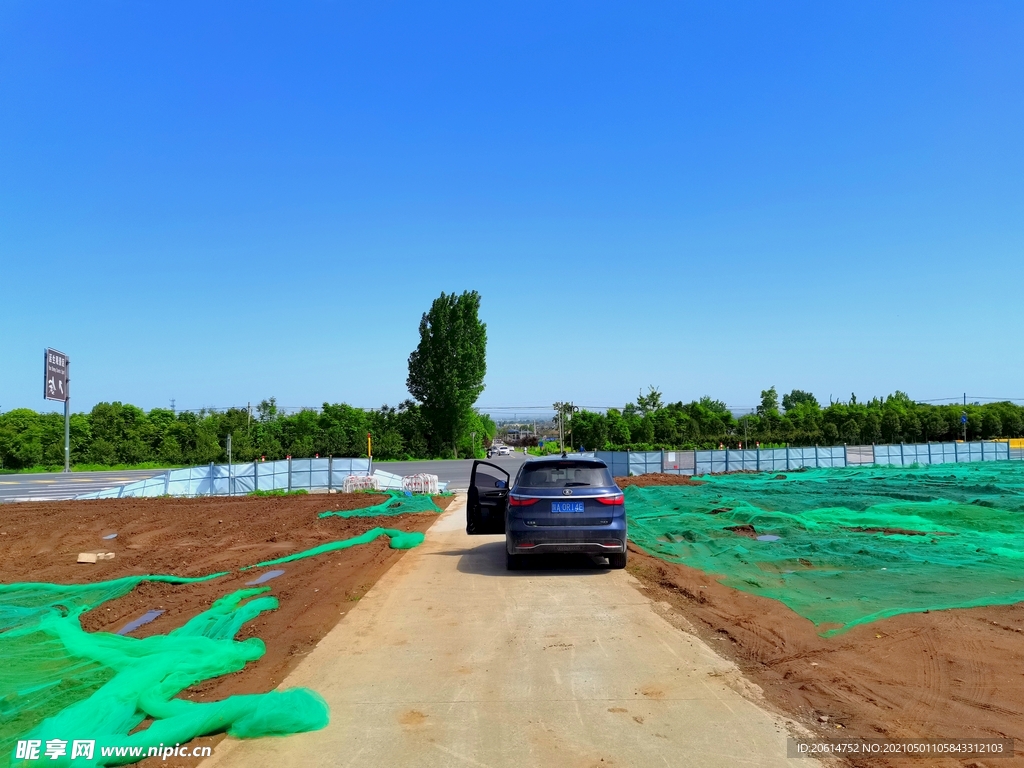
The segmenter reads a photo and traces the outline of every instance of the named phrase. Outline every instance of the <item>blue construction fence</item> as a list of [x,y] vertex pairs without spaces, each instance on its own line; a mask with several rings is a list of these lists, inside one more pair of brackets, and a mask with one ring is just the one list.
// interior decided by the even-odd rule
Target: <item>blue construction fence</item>
[[170,470],[150,478],[75,497],[81,499],[174,496],[243,495],[254,491],[285,490],[342,489],[346,476],[370,474],[372,459],[324,458],[320,459],[292,459],[270,462],[257,462],[241,464],[210,465]]
[[605,462],[616,476],[632,476],[654,473],[694,475],[735,471],[781,471],[798,469],[878,465],[909,466],[915,464],[932,464],[989,461],[1024,460],[1024,449],[1012,448],[1005,440],[971,442],[845,446],[824,446],[763,449],[684,451],[616,452],[598,451],[589,454]]

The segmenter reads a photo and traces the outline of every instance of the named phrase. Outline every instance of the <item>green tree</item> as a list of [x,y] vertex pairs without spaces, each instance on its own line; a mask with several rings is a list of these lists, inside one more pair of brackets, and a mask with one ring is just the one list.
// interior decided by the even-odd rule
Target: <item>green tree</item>
[[429,311],[423,315],[419,326],[420,342],[409,358],[407,385],[410,393],[422,406],[423,415],[432,428],[431,436],[439,447],[450,450],[457,457],[460,438],[464,437],[472,417],[472,407],[483,390],[486,370],[486,325],[479,320],[480,295],[474,290],[459,295],[442,293],[433,303]]
[[636,401],[637,409],[642,416],[646,416],[657,412],[663,408],[661,392],[651,385],[647,395],[640,393]]
[[757,415],[764,417],[773,414],[778,413],[779,407],[779,402],[776,388],[774,386],[761,392],[761,402],[757,409]]
[[818,402],[813,394],[799,390],[794,389],[788,394],[782,396],[782,409],[787,412],[793,410],[798,406],[804,404],[811,405],[815,409],[820,407]]

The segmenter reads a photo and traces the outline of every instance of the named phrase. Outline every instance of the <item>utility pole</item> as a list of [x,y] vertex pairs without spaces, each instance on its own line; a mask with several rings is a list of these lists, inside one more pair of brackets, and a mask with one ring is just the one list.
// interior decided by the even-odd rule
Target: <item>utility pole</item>
[[558,420],[559,440],[559,450],[560,452],[564,451],[564,404],[560,402],[556,404]]
[[176,411],[175,404],[176,402],[174,398],[171,398],[170,401],[172,412],[172,414],[176,415]]
[[963,428],[963,439],[966,444],[967,440],[967,427],[968,419],[966,409],[966,393],[964,393],[964,401],[963,399],[964,408],[961,419]]

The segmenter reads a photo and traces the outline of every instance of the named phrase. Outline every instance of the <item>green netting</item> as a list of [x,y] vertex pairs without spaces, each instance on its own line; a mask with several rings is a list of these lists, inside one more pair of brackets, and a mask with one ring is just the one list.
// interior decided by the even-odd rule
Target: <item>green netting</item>
[[[75,759],[74,765],[109,765],[133,762],[139,758],[101,756],[103,747],[152,747],[186,742],[197,735],[225,731],[240,738],[289,733],[324,727],[328,716],[326,704],[313,690],[297,689],[247,696],[233,696],[218,702],[198,703],[173,697],[196,683],[238,670],[264,654],[265,647],[260,639],[234,640],[239,629],[262,612],[278,607],[275,597],[259,597],[267,588],[243,590],[229,594],[181,627],[167,634],[140,639],[112,634],[84,632],[79,621],[81,614],[128,592],[143,581],[186,583],[202,580],[157,576],[142,576],[86,585],[20,584],[0,585],[0,658],[0,686],[3,727],[0,731],[0,754],[14,755],[16,740],[67,741],[69,754],[47,761],[47,765],[70,765],[70,746],[74,740],[95,740],[93,759]],[[136,733],[130,732],[149,718],[148,727]]]
[[[276,598],[263,595],[269,587],[242,590],[226,595],[208,609],[170,633],[140,639],[102,632],[88,633],[81,628],[80,615],[125,595],[145,580],[184,584],[225,576],[220,573],[196,579],[167,576],[135,576],[96,584],[64,585],[31,583],[0,585],[0,700],[0,755],[8,755],[12,765],[32,765],[34,760],[14,760],[18,740],[66,741],[66,753],[46,765],[112,765],[136,762],[140,756],[102,756],[104,747],[143,747],[142,758],[149,748],[186,742],[199,735],[222,732],[242,738],[287,734],[323,728],[328,722],[328,706],[316,692],[299,688],[201,703],[175,698],[187,687],[240,669],[263,655],[266,647],[258,637],[237,642],[234,637],[245,623],[278,605]],[[423,533],[375,528],[360,536],[331,543],[251,567],[284,563],[369,542],[388,535],[392,549],[409,549],[423,542]],[[95,741],[92,759],[69,759],[74,740]]]
[[359,536],[342,541],[332,542],[288,556],[258,563],[254,566],[250,566],[246,568],[262,567],[281,564],[313,556],[327,552],[344,549],[357,545],[368,543],[382,536],[389,536],[391,549],[410,549],[422,543],[425,537],[423,533],[417,532],[405,532],[393,529],[387,529],[376,527]]
[[1024,463],[983,463],[904,468],[879,467],[811,470],[782,474],[743,474],[702,476],[703,485],[641,488],[631,487],[626,490],[631,539],[653,555],[716,575],[728,586],[779,600],[820,627],[828,636],[862,623],[902,613],[1014,603],[1024,600]]
[[406,514],[428,512],[440,513],[442,511],[433,501],[432,497],[428,495],[407,495],[403,492],[397,491],[387,491],[389,499],[377,505],[359,509],[340,511],[328,511],[321,513],[319,517],[337,516],[345,518],[358,517],[391,516]]

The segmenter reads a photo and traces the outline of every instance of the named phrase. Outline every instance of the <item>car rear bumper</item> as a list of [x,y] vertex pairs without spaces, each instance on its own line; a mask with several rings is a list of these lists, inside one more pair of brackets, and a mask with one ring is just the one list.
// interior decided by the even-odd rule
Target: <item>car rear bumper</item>
[[576,552],[594,554],[625,553],[627,534],[624,519],[620,518],[609,525],[589,527],[558,527],[515,525],[511,526],[506,534],[507,551],[512,554],[535,554],[568,553]]
[[620,553],[625,551],[625,543],[607,541],[603,542],[597,541],[589,542],[585,541],[577,542],[541,542],[535,544],[531,542],[522,546],[510,546],[511,554],[548,554],[571,553],[599,554]]

